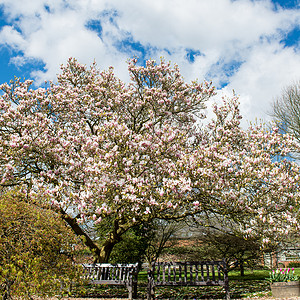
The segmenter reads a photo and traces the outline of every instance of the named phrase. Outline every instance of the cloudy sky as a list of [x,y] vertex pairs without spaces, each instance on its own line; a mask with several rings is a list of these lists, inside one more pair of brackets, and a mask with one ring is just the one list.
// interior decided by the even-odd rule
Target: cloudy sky
[[253,121],[257,119],[268,120],[271,104],[275,97],[281,94],[282,88],[300,79],[300,0],[140,0],[0,0],[0,83],[7,82],[15,76],[35,79],[37,85],[48,79],[55,80],[60,65],[66,62],[69,57],[75,57],[82,63],[89,65],[95,60],[100,69],[107,69],[110,65],[114,66],[116,74],[123,80],[128,81],[126,60],[132,57],[138,57],[141,64],[150,58],[158,60],[162,56],[167,60],[178,64],[186,80],[212,80],[220,93],[231,94],[233,89],[239,95],[244,122]]

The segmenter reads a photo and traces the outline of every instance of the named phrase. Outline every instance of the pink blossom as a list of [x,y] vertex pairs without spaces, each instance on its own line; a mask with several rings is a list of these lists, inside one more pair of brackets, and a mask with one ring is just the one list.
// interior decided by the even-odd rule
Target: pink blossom
[[[48,90],[31,88],[32,81],[17,81],[12,85],[6,84],[2,86],[3,92],[0,97],[0,127],[8,129],[0,133],[1,169],[1,185],[13,185],[21,182],[31,190],[31,195],[61,208],[78,207],[82,217],[86,222],[90,219],[97,223],[103,219],[116,217],[115,221],[122,220],[126,226],[172,214],[175,218],[194,213],[214,213],[227,219],[234,216],[237,221],[236,227],[244,236],[259,238],[264,246],[296,229],[299,223],[295,214],[299,192],[299,188],[295,183],[300,174],[298,165],[291,161],[274,162],[275,155],[299,151],[299,146],[292,136],[280,134],[276,129],[270,130],[259,123],[244,129],[239,125],[241,117],[239,107],[239,101],[235,95],[223,99],[212,108],[208,105],[207,110],[213,110],[213,118],[199,130],[194,119],[201,120],[206,103],[216,93],[211,83],[185,82],[178,67],[165,62],[147,61],[146,66],[138,66],[136,60],[129,61],[128,69],[131,82],[127,84],[116,77],[111,68],[105,71],[97,70],[95,64],[88,68],[74,59],[70,59],[62,69],[56,84],[51,83]],[[19,105],[10,104],[13,99],[18,99]]]

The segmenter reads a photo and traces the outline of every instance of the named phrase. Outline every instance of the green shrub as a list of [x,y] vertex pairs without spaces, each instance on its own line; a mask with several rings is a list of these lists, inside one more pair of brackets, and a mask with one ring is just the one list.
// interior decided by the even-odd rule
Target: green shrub
[[134,263],[138,262],[141,263],[144,258],[147,247],[149,243],[149,240],[145,234],[144,229],[143,231],[143,226],[136,226],[127,231],[122,237],[121,241],[115,245],[110,256],[109,261],[111,263]]
[[23,194],[15,192],[11,192],[0,196],[0,294],[3,299],[12,299],[12,297],[19,297],[27,299],[32,299],[32,295],[38,296],[53,295],[57,295],[60,291],[61,283],[67,284],[77,276],[77,269],[72,262],[72,258],[73,246],[77,243],[77,239],[67,226],[52,211],[37,207],[33,204],[29,204],[26,197]]

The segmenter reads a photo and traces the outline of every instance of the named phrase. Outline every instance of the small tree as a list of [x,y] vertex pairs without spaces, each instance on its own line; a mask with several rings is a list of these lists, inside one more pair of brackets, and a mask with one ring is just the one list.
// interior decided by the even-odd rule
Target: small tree
[[176,243],[166,250],[167,253],[175,255],[178,259],[190,261],[203,260],[218,260],[225,259],[227,263],[228,269],[230,271],[237,268],[241,271],[241,276],[244,276],[245,267],[251,267],[257,264],[259,260],[262,257],[261,240],[260,236],[247,236],[240,231],[237,225],[232,223],[231,220],[225,221],[226,220],[221,216],[222,223],[219,222],[211,215],[208,221],[205,216],[201,215],[193,218],[188,218],[182,231],[184,234],[177,235]]
[[300,81],[299,81],[291,85],[290,85],[283,89],[281,96],[280,96],[274,100],[271,113],[277,125],[283,132],[287,132],[292,134],[296,137],[299,142],[300,140]]
[[145,258],[150,266],[152,262],[157,261],[160,256],[164,251],[164,250],[169,248],[173,246],[175,242],[174,237],[179,230],[184,227],[184,223],[173,220],[164,220],[158,219],[153,221],[151,228],[149,231],[150,235],[148,241],[148,245],[145,252]]
[[13,296],[31,298],[31,295],[39,295],[41,296],[57,294],[60,290],[62,282],[67,282],[75,278],[77,272],[76,268],[72,263],[72,256],[73,246],[78,242],[68,227],[61,221],[57,221],[52,211],[43,210],[28,203],[24,195],[16,192],[11,192],[1,196],[0,201],[0,284],[2,299],[9,299]]
[[243,236],[238,236],[231,233],[230,232],[218,231],[214,229],[207,229],[204,231],[202,231],[202,236],[198,240],[198,246],[201,254],[207,258],[212,260],[216,259],[220,259],[224,258],[227,263],[229,271],[233,269],[239,269],[241,276],[244,276],[245,266],[250,267],[257,266],[259,260],[262,256],[260,240],[253,238],[248,238],[248,239]]

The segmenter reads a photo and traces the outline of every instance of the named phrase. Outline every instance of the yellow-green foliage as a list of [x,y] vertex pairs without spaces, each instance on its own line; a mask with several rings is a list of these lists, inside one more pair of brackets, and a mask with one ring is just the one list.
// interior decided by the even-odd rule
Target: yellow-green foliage
[[0,197],[0,293],[7,299],[13,296],[31,297],[29,295],[53,295],[58,293],[62,282],[66,283],[76,277],[77,271],[72,261],[72,250],[76,242],[74,235],[58,217],[51,211],[40,208],[28,203],[26,198],[20,193],[15,192],[11,192]]

